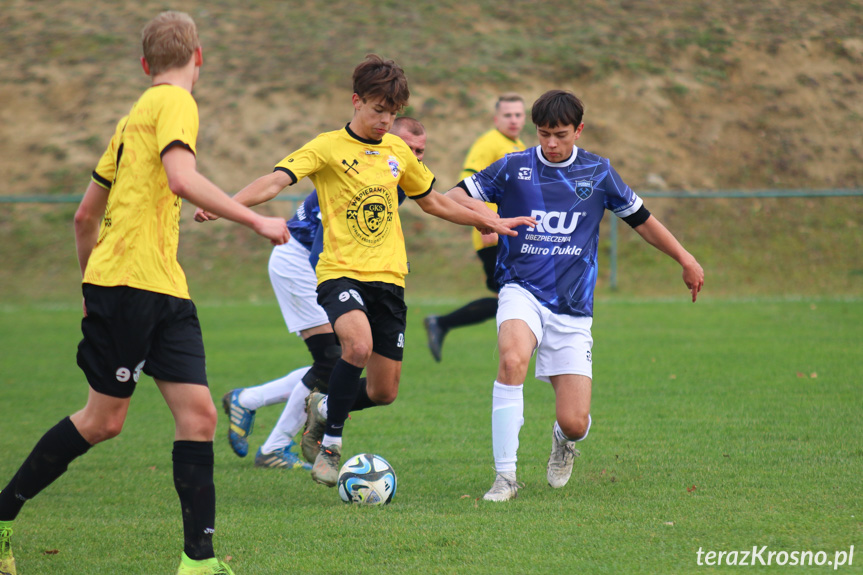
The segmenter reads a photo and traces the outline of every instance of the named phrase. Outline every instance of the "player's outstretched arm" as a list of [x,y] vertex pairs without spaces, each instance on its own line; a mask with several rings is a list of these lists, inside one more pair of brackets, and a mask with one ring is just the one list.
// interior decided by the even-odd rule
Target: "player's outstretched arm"
[[518,236],[517,232],[513,229],[521,225],[532,227],[536,225],[536,220],[530,217],[502,218],[487,208],[483,206],[487,213],[477,212],[450,197],[449,193],[445,196],[433,190],[429,194],[415,201],[424,211],[430,214],[453,223],[477,227],[478,229],[510,236]]
[[189,201],[203,210],[217,216],[225,218],[253,229],[258,234],[268,238],[275,245],[283,244],[289,239],[286,222],[283,218],[263,216],[234,200],[197,171],[195,156],[187,149],[176,146],[166,151],[162,158],[170,189],[177,195]]
[[690,290],[692,295],[692,299],[694,303],[704,284],[704,273],[701,266],[694,257],[687,251],[683,247],[668,229],[657,219],[651,215],[645,222],[634,228],[642,237],[647,242],[672,258],[683,267],[682,277],[686,285]]
[[[269,174],[258,178],[235,194],[233,198],[245,206],[254,206],[267,201],[273,198],[285,188],[293,184],[293,180],[287,173],[280,170],[277,170]],[[216,215],[199,208],[195,213],[195,220],[200,222],[218,219]]]
[[[460,187],[455,187],[444,195],[457,203],[481,215],[485,215],[496,219],[500,218],[496,211],[490,209],[484,201],[477,200],[470,196]],[[497,241],[497,234],[488,228],[477,228],[484,238],[489,235],[493,240],[488,245],[496,245]]]

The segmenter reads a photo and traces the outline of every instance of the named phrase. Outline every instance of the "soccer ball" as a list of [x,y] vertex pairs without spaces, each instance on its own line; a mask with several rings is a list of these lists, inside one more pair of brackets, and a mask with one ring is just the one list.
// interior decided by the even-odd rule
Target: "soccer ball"
[[342,500],[347,503],[356,503],[366,505],[385,505],[391,501],[396,491],[396,475],[392,467],[385,459],[378,455],[365,453],[356,455],[348,459],[341,468],[338,480],[338,491]]

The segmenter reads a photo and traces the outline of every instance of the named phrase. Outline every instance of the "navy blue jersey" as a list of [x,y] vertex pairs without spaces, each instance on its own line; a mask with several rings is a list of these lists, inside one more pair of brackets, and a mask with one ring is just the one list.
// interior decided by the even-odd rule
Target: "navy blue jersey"
[[316,189],[314,190],[303,200],[294,216],[287,222],[287,226],[291,235],[291,241],[296,240],[306,249],[311,250],[313,245],[316,233],[321,224],[319,216],[320,208]]
[[545,160],[538,145],[523,152],[512,153],[463,181],[462,185],[472,197],[498,205],[500,217],[533,216],[537,221],[537,227],[519,231],[518,237],[500,236],[495,277],[500,286],[510,283],[518,284],[536,297],[539,302],[553,312],[577,316],[592,316],[594,291],[597,277],[597,252],[600,222],[607,208],[622,219],[640,210],[643,202],[622,180],[606,158],[575,148],[571,157],[564,162],[555,164]]

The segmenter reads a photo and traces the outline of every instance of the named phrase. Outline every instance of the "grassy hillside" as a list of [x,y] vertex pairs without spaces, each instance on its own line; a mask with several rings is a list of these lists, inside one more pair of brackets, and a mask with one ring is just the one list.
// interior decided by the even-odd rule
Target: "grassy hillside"
[[[499,91],[520,90],[529,103],[549,87],[567,87],[583,97],[587,106],[582,146],[607,157],[635,189],[863,188],[863,4],[859,2],[791,0],[783,3],[586,1],[577,4],[473,2],[265,2],[239,3],[219,1],[174,3],[196,17],[205,51],[205,67],[196,94],[201,110],[200,169],[231,192],[268,171],[283,156],[318,133],[349,121],[350,70],[366,53],[376,52],[401,62],[412,84],[411,114],[423,120],[430,134],[426,159],[443,191],[453,185],[468,145],[490,125],[490,106]],[[0,15],[0,182],[0,195],[81,193],[115,123],[148,83],[139,66],[139,30],[164,4],[61,1],[49,4],[9,0]],[[841,200],[654,200],[648,205],[706,264],[708,294],[738,296],[765,294],[860,294],[863,290],[863,242],[857,213],[863,205],[861,197]],[[0,296],[7,301],[77,297],[70,206],[7,206],[0,217],[4,264],[0,273]],[[185,222],[182,257],[195,293],[202,297],[270,297],[265,270],[268,247],[244,231],[222,224],[204,227]],[[467,232],[422,216],[413,206],[405,210],[412,266],[409,293],[416,297],[457,298],[467,292],[482,294],[478,264],[467,243]],[[630,230],[622,230],[620,292],[631,295],[681,294],[676,268],[643,246]],[[290,204],[278,203],[261,209],[290,215]],[[291,192],[301,195],[311,189],[304,182]],[[525,140],[536,143],[529,126]]]

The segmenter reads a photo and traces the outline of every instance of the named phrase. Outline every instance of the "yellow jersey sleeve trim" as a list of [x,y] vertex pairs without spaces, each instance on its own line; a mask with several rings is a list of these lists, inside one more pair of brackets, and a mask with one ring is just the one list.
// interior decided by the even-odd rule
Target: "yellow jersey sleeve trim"
[[426,191],[421,193],[422,194],[411,196],[405,196],[410,198],[413,200],[417,200],[423,198],[427,196],[433,191],[435,180],[433,179],[429,187]]
[[292,185],[297,183],[298,182],[298,178],[297,177],[292,171],[287,168],[280,166],[276,166],[273,171],[281,171],[285,173],[291,177],[292,179]]
[[181,146],[188,150],[194,155],[196,155],[194,150],[191,145],[183,141],[179,140],[174,140],[165,146],[163,150],[160,153],[160,157],[164,157],[164,154],[172,148],[176,146]]
[[91,176],[91,180],[98,185],[106,190],[110,190],[112,186],[112,182],[101,176],[95,171],[93,171]]

